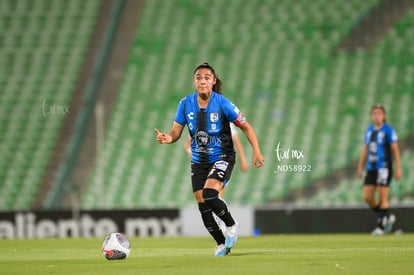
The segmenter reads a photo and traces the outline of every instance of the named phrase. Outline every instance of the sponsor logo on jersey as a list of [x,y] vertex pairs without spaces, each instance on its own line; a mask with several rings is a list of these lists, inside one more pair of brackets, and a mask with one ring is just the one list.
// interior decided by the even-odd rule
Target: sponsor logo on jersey
[[208,144],[209,140],[209,136],[206,132],[202,131],[200,131],[196,133],[196,141],[198,145],[202,146],[206,146]]

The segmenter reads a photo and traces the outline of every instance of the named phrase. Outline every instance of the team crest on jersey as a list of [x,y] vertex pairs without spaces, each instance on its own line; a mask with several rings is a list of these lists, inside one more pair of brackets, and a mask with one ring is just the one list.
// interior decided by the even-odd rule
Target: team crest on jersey
[[214,123],[214,122],[218,122],[219,116],[217,112],[213,112],[215,113],[210,113],[210,121]]

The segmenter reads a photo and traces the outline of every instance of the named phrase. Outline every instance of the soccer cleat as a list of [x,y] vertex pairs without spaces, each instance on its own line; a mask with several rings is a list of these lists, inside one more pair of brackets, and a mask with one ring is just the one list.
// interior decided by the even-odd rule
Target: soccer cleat
[[236,221],[235,224],[233,226],[227,227],[226,232],[225,242],[225,246],[230,249],[231,248],[236,244],[238,236],[238,224]]
[[224,245],[225,244],[221,244],[217,246],[216,250],[214,255],[217,256],[226,256],[230,251],[231,250]]
[[379,227],[376,227],[371,233],[371,235],[384,235],[384,231]]
[[384,227],[384,234],[386,234],[390,232],[391,232],[393,225],[394,224],[396,220],[396,216],[394,214],[390,214],[388,218],[387,219],[386,223]]

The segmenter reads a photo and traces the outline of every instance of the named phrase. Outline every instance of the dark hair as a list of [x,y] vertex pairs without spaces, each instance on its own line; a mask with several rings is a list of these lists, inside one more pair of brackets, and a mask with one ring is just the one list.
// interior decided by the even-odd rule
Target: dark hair
[[[372,114],[372,112],[376,109],[381,109],[383,111],[384,115],[386,115],[386,111],[384,106],[380,103],[377,103],[371,107],[371,109],[370,113]],[[386,122],[386,120],[384,117],[384,122]]]
[[219,78],[214,69],[206,62],[197,66],[194,71],[193,74],[194,75],[198,69],[202,68],[209,69],[212,73],[216,79],[216,84],[213,85],[213,91],[220,94],[223,94],[222,86],[222,82]]

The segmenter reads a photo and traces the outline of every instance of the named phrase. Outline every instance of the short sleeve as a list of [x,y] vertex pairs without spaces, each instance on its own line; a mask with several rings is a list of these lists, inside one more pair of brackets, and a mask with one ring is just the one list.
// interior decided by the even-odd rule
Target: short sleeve
[[174,120],[178,123],[183,126],[186,124],[185,113],[185,106],[187,98],[185,97],[183,98],[182,98],[178,105],[174,118]]
[[239,126],[243,125],[246,121],[246,120],[243,114],[242,114],[237,106],[226,98],[224,97],[223,96],[222,103],[222,107],[225,115],[229,121],[234,123],[235,125]]
[[372,133],[371,127],[368,127],[365,132],[364,139],[364,143],[367,144],[370,142],[371,133]]
[[398,136],[395,130],[391,127],[390,126],[388,133],[389,131],[390,143],[393,143],[398,142]]

